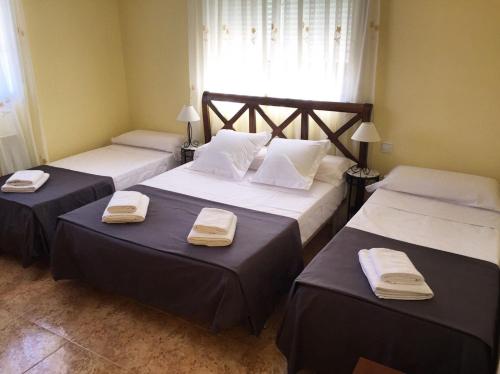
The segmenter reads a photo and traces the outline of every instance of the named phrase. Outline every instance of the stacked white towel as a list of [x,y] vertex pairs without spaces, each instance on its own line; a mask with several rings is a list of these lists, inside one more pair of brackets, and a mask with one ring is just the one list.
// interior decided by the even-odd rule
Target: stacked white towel
[[102,217],[102,222],[107,223],[136,223],[145,221],[150,199],[147,196],[139,192],[133,191],[116,191],[108,204],[108,205]]
[[12,193],[31,193],[35,192],[42,186],[46,183],[50,176],[49,174],[44,172],[40,170],[22,170],[14,173],[6,182],[1,188],[1,192]]
[[195,245],[201,245],[213,247],[218,246],[227,246],[231,244],[234,238],[237,222],[237,218],[235,214],[229,211],[213,208],[203,208],[199,214],[188,236],[188,242]]
[[409,258],[404,252],[383,248],[373,248],[369,250],[370,258],[377,273],[383,281],[398,284],[421,284],[425,282],[424,278],[420,272],[415,267]]
[[425,281],[421,273],[416,269],[407,255],[403,252],[392,250],[385,248],[373,248],[369,250],[364,249],[359,251],[358,256],[363,271],[368,280],[371,287],[376,296],[383,299],[410,300],[421,300],[433,298],[434,294]]

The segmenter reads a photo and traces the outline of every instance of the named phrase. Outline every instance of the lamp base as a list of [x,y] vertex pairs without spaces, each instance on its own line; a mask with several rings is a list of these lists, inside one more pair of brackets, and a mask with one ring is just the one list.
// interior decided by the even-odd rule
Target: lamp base
[[190,122],[188,122],[188,132],[187,130],[188,140],[183,145],[184,148],[194,147],[198,147],[199,143],[199,142],[195,140],[193,142],[192,137],[192,127]]
[[370,168],[366,167],[361,167],[358,165],[354,165],[348,169],[349,172],[353,174],[359,174],[359,176],[366,175],[370,174],[371,170]]
[[188,148],[193,147],[195,148],[199,146],[199,142],[195,140],[194,140],[190,142],[188,141],[187,141],[183,144],[183,148]]

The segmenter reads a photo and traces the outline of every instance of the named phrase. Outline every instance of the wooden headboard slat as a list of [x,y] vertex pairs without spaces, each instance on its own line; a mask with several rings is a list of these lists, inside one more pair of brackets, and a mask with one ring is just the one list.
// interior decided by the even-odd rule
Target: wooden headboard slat
[[[341,135],[360,121],[366,122],[370,121],[372,108],[372,104],[349,103],[305,100],[265,97],[237,95],[232,94],[214,93],[206,91],[202,97],[202,108],[205,142],[209,142],[212,135],[209,112],[210,108],[222,122],[224,129],[232,129],[237,120],[248,110],[249,114],[249,132],[257,132],[256,111],[272,129],[272,135],[285,138],[284,131],[297,117],[301,115],[301,139],[309,139],[310,117],[326,135],[331,142],[347,157],[357,162],[362,166],[366,166],[367,150],[367,143],[360,143],[359,158],[355,157],[339,139]],[[334,132],[324,122],[314,111],[323,111],[347,113],[352,113],[355,115]],[[262,106],[288,107],[296,109],[278,126],[264,111]],[[214,106],[214,101],[239,103],[244,104],[229,120]]]
[[362,117],[358,114],[353,117],[347,122],[338,129],[335,131],[334,136],[338,138],[339,137],[346,131],[358,122],[361,121],[362,121]]
[[246,111],[249,107],[246,103],[228,122],[228,125],[232,126]]

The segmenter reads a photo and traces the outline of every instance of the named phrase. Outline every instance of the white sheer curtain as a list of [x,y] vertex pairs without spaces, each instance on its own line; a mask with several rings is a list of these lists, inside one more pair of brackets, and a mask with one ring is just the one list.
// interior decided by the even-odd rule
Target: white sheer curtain
[[373,93],[378,35],[379,0],[189,0],[189,26],[191,98],[193,104],[200,104],[202,91],[207,90],[216,92],[330,101],[368,102],[373,100]]
[[29,62],[29,54],[24,41],[23,18],[20,0],[0,0],[0,175],[6,174],[13,171],[30,167],[37,163],[44,155],[45,150],[40,148],[35,140],[34,132],[41,134],[40,128],[34,129],[34,124],[37,120],[33,97],[33,87],[29,82],[32,74]]

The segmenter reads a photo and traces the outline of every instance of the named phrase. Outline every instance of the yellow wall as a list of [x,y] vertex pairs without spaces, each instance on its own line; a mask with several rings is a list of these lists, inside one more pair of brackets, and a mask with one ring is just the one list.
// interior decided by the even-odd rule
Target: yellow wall
[[120,11],[129,100],[130,118],[134,128],[146,128],[181,133],[186,133],[186,126],[175,120],[183,104],[187,104],[189,100],[189,83],[187,21],[187,8],[186,1],[174,0],[120,0]]
[[394,143],[393,154],[380,153],[378,145],[372,147],[370,161],[372,165],[384,172],[398,164],[407,164],[452,170],[494,177],[500,180],[500,0],[420,0],[416,1],[382,0],[379,51],[374,119],[383,139]]
[[[180,107],[189,101],[187,26],[187,6],[184,0],[24,0],[41,113],[50,155],[54,159],[105,144],[111,136],[129,128],[147,128],[184,133],[186,128],[175,120]],[[370,148],[370,164],[385,173],[397,164],[408,164],[454,170],[500,178],[500,29],[500,2],[496,0],[422,0],[416,1],[382,0],[379,53],[374,118],[383,139],[395,145],[392,154],[381,154],[378,144]]]
[[72,154],[106,144],[112,136],[129,129],[127,94],[118,7],[118,0],[24,0],[23,2],[37,88],[39,109],[48,147],[49,159],[54,160]]

